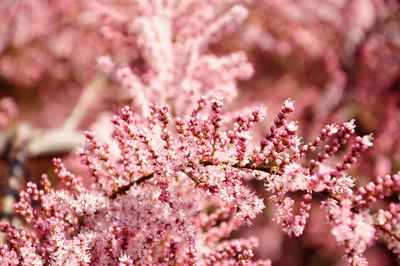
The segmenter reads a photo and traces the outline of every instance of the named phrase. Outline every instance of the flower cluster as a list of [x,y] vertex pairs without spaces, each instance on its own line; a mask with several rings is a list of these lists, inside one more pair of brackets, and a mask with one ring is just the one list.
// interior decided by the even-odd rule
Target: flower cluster
[[[117,65],[110,56],[104,56],[98,59],[98,68],[112,78],[117,80],[125,88],[137,109],[146,116],[149,112],[148,107],[151,102],[156,101],[163,104],[169,104],[174,114],[185,117],[201,96],[209,97],[218,93],[223,95],[226,101],[230,102],[237,94],[236,81],[250,78],[254,69],[243,52],[235,52],[228,55],[218,56],[205,52],[209,45],[219,40],[224,33],[231,31],[244,21],[248,14],[248,10],[243,5],[248,1],[240,0],[238,1],[186,1],[185,3],[178,1],[161,2],[157,1],[135,1],[130,3],[129,14],[119,6],[115,6],[97,1],[92,1],[92,9],[103,17],[105,21],[102,30],[108,32],[109,39],[132,39],[142,60],[146,63],[145,68],[139,64],[132,65],[127,62]],[[125,35],[121,35],[120,28],[126,29]],[[124,7],[124,0],[120,3]]]
[[366,132],[374,132],[374,151],[366,154],[355,169],[359,178],[367,179],[372,172],[376,175],[383,175],[389,172],[398,170],[399,139],[400,125],[398,118],[399,92],[398,85],[400,58],[397,54],[400,22],[396,15],[400,9],[400,4],[395,1],[351,0],[338,1],[322,0],[285,0],[278,2],[271,0],[254,1],[249,21],[236,42],[242,45],[258,74],[250,84],[246,84],[243,90],[253,95],[247,96],[243,102],[252,98],[262,99],[269,108],[279,107],[280,103],[275,100],[295,96],[298,103],[296,115],[302,122],[303,134],[307,136],[310,132],[316,132],[329,121],[343,121],[356,116],[358,125]]
[[[309,215],[313,194],[318,193],[326,199],[323,204],[332,232],[340,244],[345,245],[348,262],[354,266],[366,261],[362,256],[367,246],[372,244],[378,229],[385,235],[391,248],[398,248],[397,217],[381,209],[375,216],[370,213],[366,200],[378,195],[380,191],[395,191],[399,189],[398,175],[379,180],[387,184],[383,188],[373,190],[374,185],[368,184],[357,193],[353,191],[354,181],[344,172],[359,154],[371,145],[371,137],[357,137],[348,155],[333,169],[322,167],[327,159],[349,140],[354,131],[354,121],[339,126],[331,125],[325,127],[313,142],[302,146],[297,134],[297,125],[287,120],[288,114],[294,110],[293,101],[286,101],[266,136],[257,146],[253,145],[251,128],[265,117],[265,111],[258,107],[248,116],[238,115],[231,128],[223,123],[222,102],[217,99],[211,100],[201,97],[188,120],[176,118],[173,125],[167,105],[150,104],[150,114],[145,121],[126,106],[113,119],[115,139],[119,145],[120,155],[110,155],[109,144],[100,142],[94,133],[86,132],[87,148],[78,151],[82,164],[87,167],[92,178],[91,187],[84,187],[80,178],[69,172],[60,159],[54,159],[55,173],[65,185],[65,189],[52,189],[46,175],[42,176],[43,189],[39,190],[35,184],[28,183],[26,191],[21,192],[20,201],[15,207],[17,212],[22,215],[34,230],[19,230],[7,224],[2,224],[1,231],[8,233],[9,246],[2,245],[2,258],[12,264],[87,264],[162,264],[185,263],[202,265],[234,263],[249,264],[253,255],[252,248],[258,244],[252,240],[223,240],[245,223],[250,223],[264,208],[263,200],[244,185],[244,176],[251,175],[264,183],[276,208],[276,219],[286,234],[301,235]],[[299,161],[309,152],[315,151],[322,142],[326,143],[322,151],[304,167]],[[295,201],[289,195],[294,192],[303,193],[297,215],[294,210]],[[255,265],[266,265],[269,261],[257,261]],[[394,211],[398,206],[392,203],[390,210]]]
[[[148,0],[87,0],[44,0],[39,3],[16,1],[0,5],[0,87],[16,99],[0,99],[0,180],[7,175],[3,168],[9,167],[8,197],[20,188],[27,156],[31,160],[45,154],[68,152],[81,140],[76,132],[97,118],[97,133],[85,131],[86,147],[79,148],[75,158],[53,159],[54,174],[42,175],[40,186],[30,181],[14,206],[16,213],[26,221],[23,227],[13,222],[0,222],[0,237],[6,236],[6,241],[0,244],[0,265],[271,265],[271,260],[259,260],[258,240],[254,237],[246,238],[238,231],[257,222],[256,217],[269,216],[268,207],[275,210],[274,220],[287,236],[301,236],[305,231],[313,206],[320,205],[328,228],[338,244],[343,248],[348,265],[367,265],[368,247],[383,242],[398,256],[400,252],[400,173],[389,175],[382,174],[370,182],[357,177],[369,172],[373,164],[357,164],[361,155],[376,142],[386,155],[374,154],[378,156],[375,172],[387,173],[396,155],[399,130],[398,107],[398,82],[400,59],[397,54],[400,24],[396,14],[400,7],[395,1],[356,0],[332,1],[301,0],[297,1],[252,0]],[[264,108],[255,108],[247,114],[232,115],[253,92],[268,91],[268,97],[263,98],[272,110],[275,104],[268,99],[294,97],[303,109],[296,112],[300,123],[288,119],[295,109],[291,98],[285,101],[267,132],[260,137],[259,130],[266,115]],[[238,94],[237,81],[250,78],[255,68],[257,74],[255,79],[242,85],[252,89],[228,108],[232,113],[223,113],[223,100],[230,104]],[[30,112],[20,113],[19,120],[28,118],[31,128],[18,120],[14,100],[26,111],[41,101],[52,119]],[[126,105],[106,124],[103,118],[109,114],[88,112],[89,108],[108,111],[122,102]],[[244,40],[238,46],[234,38],[222,43],[220,38],[234,29],[239,29]],[[362,129],[356,131],[355,120],[320,127],[328,121],[344,121],[349,117],[357,117]],[[382,118],[372,127],[375,135],[357,136],[363,132],[371,132],[371,116]],[[58,125],[65,114],[70,113],[60,128],[45,129],[44,125]],[[79,87],[84,87],[75,107],[70,110]],[[72,173],[68,161],[83,172],[81,176]],[[3,208],[8,218],[16,218],[7,208]],[[105,98],[101,105],[93,107],[92,102]],[[96,57],[97,67],[104,75],[94,74]],[[50,101],[56,95],[64,102]],[[22,91],[39,97],[30,99]],[[61,183],[52,186],[56,176]],[[99,92],[107,84],[108,92]],[[112,131],[112,139],[103,136]],[[113,93],[120,84],[120,93]],[[238,27],[248,17],[248,23]],[[239,46],[244,51],[233,52]],[[274,90],[265,90],[266,84]]]
[[[243,150],[249,144],[242,144],[250,135],[251,126],[264,117],[263,109],[257,109],[248,117],[238,117],[233,129],[225,132],[218,130],[222,127],[221,102],[217,100],[212,101],[202,98],[188,121],[177,119],[175,123],[175,133],[171,133],[171,120],[166,106],[150,105],[151,114],[146,121],[140,121],[127,106],[113,120],[115,130],[114,135],[122,152],[117,161],[112,160],[107,145],[99,142],[94,133],[85,133],[89,148],[78,150],[82,163],[87,166],[93,180],[91,188],[85,188],[79,178],[68,171],[59,158],[54,160],[55,172],[67,188],[58,191],[51,188],[46,175],[42,176],[43,190],[39,190],[35,184],[28,182],[28,189],[20,194],[21,201],[14,207],[35,230],[31,237],[22,242],[15,228],[3,224],[2,231],[9,232],[10,252],[4,247],[3,258],[13,264],[14,254],[18,255],[19,261],[26,264],[42,262],[68,265],[91,263],[116,264],[120,261],[137,264],[158,263],[164,264],[179,263],[210,264],[240,260],[244,263],[250,262],[253,255],[251,249],[258,243],[246,240],[218,241],[229,236],[231,232],[252,219],[264,208],[263,201],[243,185],[241,178],[243,172],[239,166]],[[27,241],[32,249],[28,256],[20,251],[20,245],[26,245]],[[35,208],[32,202],[40,202],[40,209]],[[210,106],[210,110],[202,110]]]

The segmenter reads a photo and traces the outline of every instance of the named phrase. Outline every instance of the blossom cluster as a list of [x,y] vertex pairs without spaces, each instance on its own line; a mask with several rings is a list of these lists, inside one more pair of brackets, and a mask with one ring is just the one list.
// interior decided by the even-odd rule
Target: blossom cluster
[[363,159],[354,170],[359,178],[368,179],[372,172],[376,175],[384,175],[398,170],[399,139],[398,134],[400,125],[398,121],[399,90],[398,85],[400,58],[397,53],[400,24],[397,14],[400,8],[399,2],[393,1],[355,0],[336,1],[324,0],[320,1],[310,0],[286,0],[278,2],[271,0],[253,2],[254,8],[246,27],[236,39],[253,63],[258,74],[252,83],[243,88],[247,93],[255,92],[243,101],[256,97],[265,100],[269,109],[281,105],[275,100],[295,96],[298,103],[296,115],[298,120],[302,120],[304,130],[301,134],[306,135],[310,132],[316,132],[329,121],[338,122],[356,117],[358,125],[366,132],[374,132],[374,150],[364,155]]
[[[16,1],[0,5],[0,85],[21,103],[26,97],[21,91],[39,95],[44,107],[52,116],[42,117],[35,112],[18,112],[13,99],[0,99],[0,179],[6,176],[2,158],[9,163],[9,200],[26,172],[26,158],[69,151],[82,139],[76,136],[78,129],[88,129],[93,119],[97,133],[85,131],[86,147],[79,148],[76,157],[53,158],[54,174],[42,174],[40,186],[28,181],[14,206],[17,215],[25,220],[23,227],[11,222],[0,222],[0,237],[6,235],[6,241],[0,244],[0,264],[19,265],[270,265],[272,260],[260,260],[259,239],[245,237],[237,232],[269,215],[269,208],[274,210],[274,220],[285,235],[297,237],[306,234],[313,206],[320,205],[326,224],[338,245],[343,247],[345,261],[350,265],[367,265],[367,248],[383,241],[400,261],[400,207],[399,203],[400,173],[385,176],[395,164],[398,129],[398,68],[400,60],[397,55],[399,22],[395,15],[400,8],[396,1],[346,0],[335,3],[329,0],[272,1],[230,0],[151,1],[103,0],[44,0],[39,3]],[[247,113],[237,110],[244,100],[255,95],[274,109],[278,101],[280,110],[266,133],[259,135],[267,111],[258,107]],[[373,135],[361,135],[371,130],[365,125],[376,104],[382,110]],[[362,163],[361,157],[375,142],[385,153],[366,154],[368,159],[378,157],[378,164]],[[127,105],[105,123],[104,113],[90,112],[90,108],[109,111],[122,102]],[[238,48],[233,38],[222,42],[221,35],[230,33],[239,28],[242,51],[232,52]],[[279,99],[295,98],[300,107],[295,113],[300,123],[288,119],[294,111],[294,101],[287,99],[281,108]],[[319,130],[321,124],[346,120],[348,115],[360,118],[356,129],[354,120],[340,124],[329,124]],[[371,167],[383,174],[370,181],[363,180]],[[24,117],[32,116],[29,123],[46,125],[41,128],[25,126]],[[249,79],[255,71],[256,77],[238,90],[238,81]],[[239,93],[243,96],[227,108],[233,113],[224,112],[223,103],[232,103]],[[30,99],[21,110],[31,110],[36,100]],[[57,125],[66,113],[70,113],[60,128],[44,128]],[[70,110],[79,88],[83,88],[75,107]],[[68,160],[81,171],[79,175],[73,174]],[[363,109],[359,116],[354,112],[357,108]],[[16,150],[23,156],[14,159]],[[55,94],[63,104],[53,100]],[[104,137],[111,130],[112,138]],[[96,66],[101,74],[94,74]],[[107,92],[100,92],[107,85]]]
[[[253,67],[247,60],[245,53],[241,52],[235,52],[227,55],[219,56],[207,52],[208,46],[220,39],[223,34],[231,31],[236,28],[246,19],[248,12],[244,5],[248,1],[188,1],[184,3],[179,1],[160,2],[154,1],[135,1],[136,6],[132,8],[130,3],[129,14],[121,7],[127,5],[123,1],[118,5],[114,6],[102,1],[93,1],[91,6],[94,11],[103,17],[102,31],[106,31],[110,40],[131,38],[140,56],[146,63],[144,67],[139,64],[130,65],[125,61],[119,64],[115,63],[111,55],[101,56],[97,61],[98,68],[112,79],[117,80],[126,91],[136,107],[146,116],[149,112],[148,107],[149,103],[156,101],[163,104],[169,104],[174,114],[185,117],[190,115],[190,111],[200,97],[222,94],[226,102],[231,102],[237,95],[236,81],[250,78],[253,73]],[[121,35],[120,28],[126,29],[125,35]],[[178,108],[185,105],[188,108]]]
[[[258,107],[248,116],[238,115],[231,126],[224,124],[221,100],[202,97],[188,119],[171,119],[168,106],[155,103],[149,106],[150,114],[145,120],[126,106],[113,119],[115,140],[119,145],[120,155],[110,154],[109,144],[99,142],[95,133],[86,132],[87,148],[78,150],[78,154],[91,175],[92,183],[88,188],[83,185],[81,178],[68,171],[60,159],[54,159],[55,173],[65,185],[65,189],[53,189],[46,174],[42,176],[42,189],[29,182],[26,191],[20,192],[20,202],[15,205],[16,210],[33,229],[18,229],[5,223],[1,223],[1,231],[8,233],[8,245],[2,244],[2,259],[11,265],[24,264],[120,264],[190,264],[203,265],[235,263],[250,264],[257,241],[242,239],[223,240],[243,224],[250,223],[264,208],[263,200],[243,184],[248,174],[264,183],[266,189],[272,193],[271,200],[276,209],[276,220],[286,234],[302,235],[311,207],[313,194],[318,193],[325,198],[322,205],[326,213],[332,233],[340,244],[344,245],[349,265],[359,265],[366,262],[362,255],[366,248],[374,243],[378,230],[388,241],[389,248],[399,250],[398,216],[396,203],[392,203],[389,211],[381,210],[374,215],[368,208],[368,203],[400,189],[400,181],[397,175],[383,178],[354,191],[354,180],[344,172],[371,144],[371,136],[356,137],[350,151],[333,170],[324,162],[354,135],[354,121],[348,122],[341,126],[327,125],[311,144],[302,145],[297,133],[297,124],[286,119],[294,109],[292,100],[286,101],[266,136],[256,145],[252,144],[252,127],[264,118],[265,111]],[[322,142],[326,143],[323,149],[303,167],[299,162],[307,153],[315,151]],[[296,215],[294,208],[295,201],[289,195],[294,192],[303,193]],[[254,261],[255,265],[268,265],[270,261]]]

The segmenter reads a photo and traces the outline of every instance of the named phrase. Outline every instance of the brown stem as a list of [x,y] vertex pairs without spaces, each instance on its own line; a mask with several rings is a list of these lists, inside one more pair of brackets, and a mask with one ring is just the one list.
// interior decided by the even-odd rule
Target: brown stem
[[[148,174],[143,176],[137,180],[134,181],[120,188],[112,194],[110,195],[110,199],[115,199],[117,196],[127,192],[133,185],[138,185],[154,177],[155,172]],[[328,191],[324,191],[317,193],[325,198],[332,198],[339,202],[343,200],[342,198],[336,195],[335,195]],[[233,165],[232,167],[251,170],[256,170],[268,173],[270,173],[270,169],[268,168],[260,168],[248,166],[240,167],[236,165]],[[375,225],[375,227],[381,229],[383,232],[400,241],[400,237],[389,230],[388,230],[381,225]],[[213,165],[211,162],[207,162],[207,161],[202,163],[203,166],[209,166]],[[192,180],[196,182],[191,175],[188,175]]]
[[114,199],[119,195],[126,193],[133,185],[138,185],[145,182],[153,177],[155,173],[149,173],[151,174],[144,175],[140,178],[124,186],[120,187],[108,197],[111,199]]

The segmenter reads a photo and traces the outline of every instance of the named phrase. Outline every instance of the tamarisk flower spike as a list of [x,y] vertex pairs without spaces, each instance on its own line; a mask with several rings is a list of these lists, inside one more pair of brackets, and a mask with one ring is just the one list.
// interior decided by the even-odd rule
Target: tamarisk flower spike
[[[208,46],[221,39],[224,34],[231,32],[244,22],[249,12],[246,6],[248,0],[207,2],[199,1],[141,1],[135,0],[129,9],[129,15],[117,9],[110,3],[94,0],[91,5],[91,9],[96,13],[104,17],[106,22],[102,29],[113,34],[105,34],[113,41],[125,41],[133,44],[137,53],[144,61],[146,65],[146,70],[132,69],[129,62],[115,63],[112,55],[101,56],[98,60],[98,69],[112,79],[119,82],[132,100],[133,106],[137,107],[136,111],[144,116],[148,116],[150,112],[149,106],[151,102],[157,101],[161,104],[169,104],[173,114],[186,118],[190,116],[190,112],[199,97],[223,94],[225,101],[231,102],[237,95],[237,80],[245,80],[251,77],[254,71],[244,52],[240,51],[221,56],[207,53]],[[122,34],[121,27],[127,29]]]
[[[137,119],[130,107],[125,107],[113,117],[114,137],[120,148],[119,158],[111,159],[108,144],[100,142],[94,133],[85,132],[88,146],[77,151],[92,180],[90,187],[84,187],[79,178],[68,171],[60,159],[54,159],[55,173],[65,185],[64,189],[51,188],[47,175],[42,176],[43,189],[38,189],[34,183],[28,183],[26,191],[21,192],[16,208],[33,230],[17,229],[2,222],[0,229],[8,234],[8,245],[1,245],[1,257],[8,261],[79,264],[104,263],[127,265],[152,263],[152,262],[200,265],[239,263],[244,264],[269,265],[271,261],[252,261],[254,248],[258,242],[254,240],[225,239],[235,230],[252,221],[264,208],[263,200],[243,184],[243,177],[250,175],[263,182],[276,211],[275,219],[285,234],[299,236],[304,232],[315,193],[323,197],[322,206],[326,214],[329,226],[338,243],[345,247],[346,260],[350,265],[367,264],[363,254],[367,247],[373,244],[378,235],[382,235],[394,253],[399,251],[398,203],[391,203],[388,210],[379,210],[373,214],[368,205],[399,190],[399,174],[378,179],[374,182],[354,190],[354,181],[346,172],[360,154],[372,145],[372,136],[355,137],[354,121],[346,122],[340,126],[330,125],[324,127],[311,143],[302,146],[297,134],[298,124],[287,119],[294,109],[292,100],[286,101],[269,131],[257,146],[251,129],[265,117],[265,110],[256,107],[248,116],[238,115],[232,125],[223,124],[222,100],[201,97],[188,119],[170,117],[168,106],[151,103],[147,119]],[[336,168],[330,168],[326,161],[342,147],[354,138],[355,142]],[[290,195],[295,192],[303,195],[298,203]],[[307,161],[307,153],[316,157]],[[21,232],[27,232],[28,238],[21,236]]]

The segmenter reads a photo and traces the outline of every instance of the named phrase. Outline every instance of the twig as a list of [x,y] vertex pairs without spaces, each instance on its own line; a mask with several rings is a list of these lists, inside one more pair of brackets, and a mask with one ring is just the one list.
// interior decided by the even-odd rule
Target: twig
[[67,130],[76,130],[90,107],[98,95],[99,92],[103,89],[106,82],[106,78],[101,75],[96,75],[83,90],[80,97],[77,102],[70,114],[62,126],[62,129]]
[[375,225],[375,227],[380,229],[381,230],[385,233],[386,233],[390,236],[398,240],[399,242],[400,240],[400,236],[395,234],[391,231],[387,229],[382,225]]
[[70,114],[61,127],[43,131],[39,130],[36,130],[36,136],[30,139],[27,146],[27,156],[31,158],[46,155],[51,155],[70,152],[76,146],[84,145],[84,141],[85,139],[83,135],[78,129],[78,127],[90,107],[96,98],[99,92],[103,89],[106,82],[106,78],[100,75],[96,75],[83,90],[80,97]]
[[110,199],[114,199],[119,195],[123,194],[129,190],[133,185],[138,185],[145,182],[153,177],[155,173],[149,173],[151,174],[144,175],[140,178],[124,186],[118,188],[117,191],[113,192],[109,197]]

